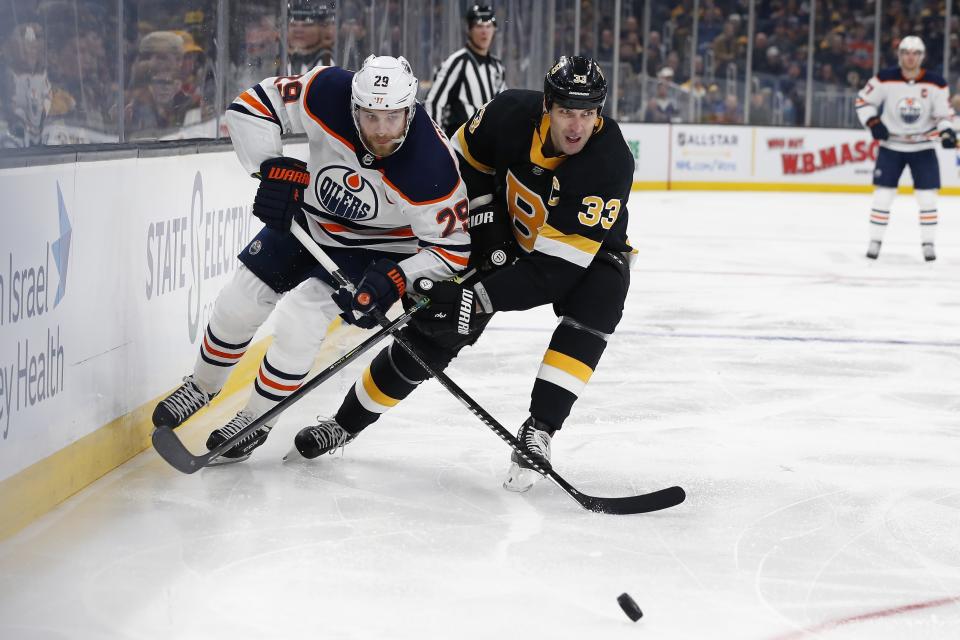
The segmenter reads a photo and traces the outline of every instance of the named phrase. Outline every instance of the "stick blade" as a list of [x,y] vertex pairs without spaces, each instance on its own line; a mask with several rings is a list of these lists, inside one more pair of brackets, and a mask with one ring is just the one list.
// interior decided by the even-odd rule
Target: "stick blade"
[[172,429],[164,428],[156,428],[153,432],[151,438],[154,449],[166,462],[179,471],[186,474],[191,474],[203,467],[197,463],[197,458],[187,450]]
[[618,515],[640,514],[662,510],[676,506],[684,502],[686,495],[685,491],[679,486],[673,486],[650,493],[627,497],[611,498],[602,498],[584,495],[576,496],[581,505],[594,512],[599,513]]

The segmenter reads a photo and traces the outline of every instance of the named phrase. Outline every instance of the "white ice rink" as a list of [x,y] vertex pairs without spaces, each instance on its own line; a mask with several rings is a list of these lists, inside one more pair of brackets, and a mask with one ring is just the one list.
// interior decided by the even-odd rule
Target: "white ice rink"
[[[686,503],[664,512],[632,516],[593,515],[546,481],[522,496],[500,489],[510,450],[436,383],[428,383],[339,454],[308,463],[281,464],[295,432],[319,413],[331,413],[361,368],[358,363],[285,413],[268,441],[248,462],[181,475],[148,450],[0,545],[0,639],[474,638],[479,639],[601,638],[781,640],[794,639],[957,639],[960,626],[960,199],[941,198],[937,263],[922,263],[915,200],[899,196],[879,262],[865,260],[870,195],[652,192],[632,195],[631,239],[640,250],[624,320],[564,430],[554,440],[554,467],[574,486],[592,495],[625,495],[681,484],[689,493]],[[452,365],[448,374],[513,431],[526,416],[529,390],[554,323],[552,313],[501,314],[481,341]],[[240,394],[207,411],[180,434],[199,452],[206,434],[238,408]],[[615,601],[626,590],[646,614],[637,624],[627,619]]]

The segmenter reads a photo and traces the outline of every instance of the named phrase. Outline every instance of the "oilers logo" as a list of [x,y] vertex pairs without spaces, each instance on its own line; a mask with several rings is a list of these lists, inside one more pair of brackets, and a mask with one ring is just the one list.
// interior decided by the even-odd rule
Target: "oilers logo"
[[355,221],[371,220],[378,216],[378,197],[373,185],[355,170],[345,166],[332,165],[324,168],[317,176],[314,187],[316,196],[322,210],[333,216]]
[[922,102],[916,98],[912,97],[905,97],[898,102],[897,109],[902,122],[909,125],[917,122],[921,118],[923,107]]

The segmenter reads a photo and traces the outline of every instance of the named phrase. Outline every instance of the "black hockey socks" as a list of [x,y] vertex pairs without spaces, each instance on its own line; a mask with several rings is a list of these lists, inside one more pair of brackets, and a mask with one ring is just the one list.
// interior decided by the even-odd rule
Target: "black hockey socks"
[[558,430],[570,413],[575,402],[589,380],[601,357],[606,345],[606,336],[564,318],[553,334],[549,347],[545,354],[532,391],[530,409],[530,415]]

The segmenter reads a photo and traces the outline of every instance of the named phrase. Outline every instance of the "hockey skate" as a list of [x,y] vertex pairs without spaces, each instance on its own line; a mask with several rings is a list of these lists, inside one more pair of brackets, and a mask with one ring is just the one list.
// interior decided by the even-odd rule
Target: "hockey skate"
[[[545,429],[546,425],[531,416],[523,423],[518,432],[517,439],[525,450],[531,457],[541,460],[546,468],[550,469],[551,445],[551,434]],[[511,465],[506,481],[502,484],[506,490],[514,492],[526,492],[543,476],[535,470],[514,451],[511,456]]]
[[878,258],[881,246],[881,241],[877,240],[871,240],[868,249],[866,253],[866,257],[872,260],[876,260]]
[[295,459],[294,452],[307,459],[314,459],[326,453],[335,453],[337,449],[341,449],[351,442],[356,436],[343,429],[334,418],[328,419],[318,418],[319,424],[302,429],[294,438],[294,447],[284,456],[284,460]]
[[[237,444],[209,464],[213,465],[240,462],[250,457],[252,451],[264,443],[272,427],[271,425],[265,425],[252,432],[241,440]],[[213,431],[209,436],[206,443],[207,449],[211,451],[249,425],[257,418],[254,414],[242,410],[224,426]]]
[[922,243],[922,249],[924,260],[927,262],[936,261],[936,256],[934,248],[934,244],[931,242]]
[[155,427],[175,429],[202,408],[208,405],[217,393],[209,394],[202,390],[197,384],[194,378],[191,374],[183,379],[183,384],[158,404],[152,415],[152,420]]

